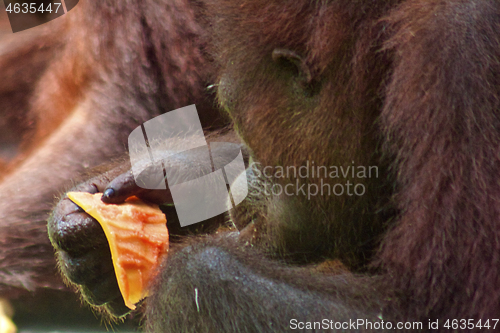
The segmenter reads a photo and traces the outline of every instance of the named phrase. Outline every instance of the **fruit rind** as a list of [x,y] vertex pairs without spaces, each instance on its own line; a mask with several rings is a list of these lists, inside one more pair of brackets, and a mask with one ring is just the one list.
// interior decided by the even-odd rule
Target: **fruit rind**
[[166,227],[166,218],[157,205],[145,202],[135,197],[130,197],[122,204],[107,204],[101,201],[102,193],[93,194],[85,192],[68,192],[67,195],[69,199],[79,206],[88,214],[97,220],[103,228],[110,247],[113,264],[121,293],[128,308],[134,310],[138,302],[148,296],[148,286],[154,275],[161,258],[168,250],[168,231]]

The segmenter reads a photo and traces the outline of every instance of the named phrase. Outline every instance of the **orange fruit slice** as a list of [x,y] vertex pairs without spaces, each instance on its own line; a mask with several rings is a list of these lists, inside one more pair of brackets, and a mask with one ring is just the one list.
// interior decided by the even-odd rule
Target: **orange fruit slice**
[[105,232],[110,248],[115,272],[120,290],[127,307],[133,310],[137,307],[134,305],[144,298],[148,296],[148,286],[155,274],[156,268],[160,261],[160,257],[168,251],[168,231],[166,227],[166,218],[157,205],[144,202],[136,197],[130,197],[122,204],[106,204],[101,201],[102,193],[92,194],[84,192],[68,192],[66,196],[99,222]]

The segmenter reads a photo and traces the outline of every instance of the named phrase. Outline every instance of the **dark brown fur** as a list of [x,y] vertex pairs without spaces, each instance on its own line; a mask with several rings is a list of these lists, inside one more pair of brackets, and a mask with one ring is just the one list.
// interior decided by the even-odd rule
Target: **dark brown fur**
[[[231,215],[236,225],[247,227],[239,233],[231,231],[192,240],[172,248],[147,303],[145,329],[151,332],[214,331],[229,332],[279,332],[290,329],[290,320],[319,321],[325,318],[337,321],[355,320],[421,322],[425,331],[430,320],[440,319],[439,331],[449,331],[443,325],[447,319],[494,320],[500,312],[499,252],[500,248],[499,198],[500,92],[500,4],[489,0],[323,1],[206,0],[206,17],[211,37],[211,51],[215,60],[220,104],[229,113],[241,138],[248,145],[252,158],[262,166],[249,172],[250,183],[255,185],[248,200]],[[258,171],[267,166],[303,166],[307,161],[322,165],[379,165],[380,177],[362,180],[368,191],[365,196],[316,196],[310,200],[302,195],[258,197],[255,193],[264,182]],[[73,250],[65,244],[64,223],[80,227],[77,217],[58,207],[55,213],[64,217],[50,221],[51,236],[60,255]],[[339,259],[354,273],[322,271],[314,265],[326,259]],[[274,184],[318,184],[319,178],[299,179],[272,179]],[[109,185],[119,191],[120,178]]]
[[500,292],[499,263],[500,187],[496,178],[500,171],[499,157],[500,137],[499,101],[500,93],[500,6],[493,1],[408,1],[388,18],[395,34],[386,46],[395,52],[394,71],[387,89],[387,98],[381,114],[381,120],[388,147],[395,154],[398,173],[398,205],[402,213],[396,227],[385,237],[379,262],[388,272],[392,285],[399,294],[399,302],[390,305],[403,311],[403,317],[423,319],[468,318],[485,320],[498,317]]
[[[228,82],[228,90],[222,84],[219,91],[221,103],[231,114],[242,137],[262,165],[297,165],[310,158],[326,165],[348,164],[351,159],[361,166],[374,162],[383,166],[374,143],[381,142],[386,159],[394,157],[392,174],[383,169],[382,175],[396,175],[395,207],[400,211],[395,225],[386,233],[375,262],[385,280],[377,289],[388,290],[383,312],[385,318],[426,320],[465,318],[492,320],[499,314],[500,281],[498,277],[499,225],[497,176],[499,172],[498,148],[500,143],[498,112],[499,108],[500,39],[498,35],[500,8],[494,1],[379,1],[376,6],[373,1],[304,1],[285,4],[266,3],[259,1],[214,1],[213,11],[216,15],[215,42],[216,58],[221,65],[221,83]],[[285,47],[301,53],[323,86],[318,98],[306,106],[301,105],[302,99],[286,95],[286,81],[282,81],[272,64],[270,54],[274,47]],[[330,227],[338,224],[351,229],[334,235],[329,243],[335,252],[346,238],[359,236],[352,224],[366,218],[366,229],[377,223],[371,214],[378,208],[368,202],[338,205],[331,200],[320,207]],[[316,220],[312,209],[311,216],[300,224],[306,228]],[[294,203],[285,211],[301,209]],[[349,254],[343,249],[337,256],[341,258]],[[385,197],[390,198],[392,192],[385,188]],[[293,112],[303,111],[294,118]]]

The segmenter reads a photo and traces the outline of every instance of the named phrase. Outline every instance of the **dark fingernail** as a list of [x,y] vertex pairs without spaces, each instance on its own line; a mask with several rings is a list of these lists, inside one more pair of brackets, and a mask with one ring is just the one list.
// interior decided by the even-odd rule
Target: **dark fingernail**
[[115,194],[115,190],[111,188],[109,188],[105,190],[103,194],[103,198],[112,198]]

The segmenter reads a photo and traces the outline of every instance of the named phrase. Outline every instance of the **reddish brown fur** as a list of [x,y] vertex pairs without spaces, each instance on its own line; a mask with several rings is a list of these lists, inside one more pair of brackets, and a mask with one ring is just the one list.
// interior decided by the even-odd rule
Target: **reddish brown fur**
[[[397,183],[396,206],[400,212],[395,226],[385,236],[376,263],[386,277],[382,288],[396,292],[384,311],[387,317],[423,320],[464,318],[493,319],[499,314],[500,282],[498,267],[500,244],[498,203],[500,194],[497,178],[500,173],[498,149],[500,142],[499,128],[500,70],[499,5],[491,1],[300,1],[285,3],[262,1],[221,1],[213,1],[216,61],[221,64],[220,103],[230,112],[242,137],[262,165],[297,165],[308,159],[323,165],[336,165],[354,160],[358,166],[381,162],[374,143],[383,141],[385,156],[396,158],[392,166]],[[275,47],[289,48],[303,55],[315,74],[324,84],[318,98],[302,105],[301,100],[287,94],[286,82],[273,71],[270,55]],[[336,216],[349,207],[329,202],[319,207],[334,217],[335,223],[352,225],[352,215],[340,221]],[[371,204],[368,200],[360,204],[349,202],[352,210],[361,210],[361,218],[373,219],[364,209]],[[307,223],[314,223],[314,209],[311,217]],[[346,238],[348,231],[338,236]],[[274,223],[268,216],[267,224]],[[391,192],[382,194],[390,198]]]
[[[26,145],[23,141],[28,134],[34,132],[34,123],[30,108],[30,97],[34,92],[36,83],[40,78],[47,67],[49,62],[54,57],[55,49],[61,46],[60,39],[49,29],[40,29],[39,34],[22,33],[14,37],[11,32],[1,37],[0,65],[2,69],[0,87],[0,98],[2,106],[2,118],[0,122],[1,131],[0,138],[2,143],[1,156],[6,162],[10,161],[22,150],[21,145]],[[11,168],[14,163],[10,163]]]
[[[370,5],[341,1],[313,6],[307,2],[282,4],[253,1],[244,2],[216,1],[212,10],[218,14],[213,49],[221,72],[219,94],[222,106],[228,109],[239,133],[262,165],[300,166],[307,160],[321,166],[340,165],[378,165],[384,170],[379,151],[380,133],[376,124],[382,103],[381,88],[388,71],[389,59],[387,54],[377,52],[382,46],[384,35],[379,32],[381,25],[378,20],[394,3],[388,2],[378,8]],[[376,210],[386,204],[385,185],[382,180],[365,179],[365,184],[370,192],[364,197],[342,197],[319,196],[311,201],[285,203],[285,207],[298,216],[316,216],[309,222],[298,222],[303,230],[314,224],[320,235],[309,245],[338,243],[337,247],[326,245],[328,254],[342,258],[351,268],[360,269],[366,267],[369,251],[384,226],[385,214]],[[291,49],[303,55],[321,88],[319,94],[306,99],[291,86],[289,77],[285,77],[270,57],[276,47]],[[279,229],[289,222],[280,213],[267,215],[265,224],[266,228]],[[319,36],[324,36],[325,31],[333,31],[330,37],[323,37],[323,45]],[[324,211],[331,213],[325,220]],[[343,207],[358,207],[352,210]]]
[[393,286],[402,293],[401,304],[394,305],[405,311],[403,315],[420,318],[457,318],[492,319],[499,315],[500,285],[499,256],[500,250],[499,224],[500,210],[500,187],[497,180],[500,170],[499,151],[500,141],[499,130],[500,44],[499,27],[500,9],[497,3],[488,1],[408,1],[387,19],[393,27],[394,34],[387,47],[395,51],[396,55],[391,83],[387,89],[387,98],[381,117],[389,148],[396,153],[399,187],[398,204],[402,213],[397,226],[384,240],[380,261],[393,279]]
[[[33,35],[32,39],[15,48],[10,43],[6,48],[12,52],[0,54],[0,65],[8,70],[1,70],[0,99],[6,102],[8,117],[3,124],[8,131],[14,119],[22,124],[11,138],[22,147],[17,157],[11,162],[9,175],[4,176],[0,186],[0,294],[7,297],[22,289],[34,290],[39,287],[61,288],[62,283],[56,276],[52,249],[47,238],[45,222],[56,195],[74,179],[92,167],[122,155],[125,151],[128,134],[143,122],[165,112],[196,103],[205,127],[218,128],[223,123],[213,107],[213,100],[206,90],[210,67],[203,53],[202,31],[195,19],[196,5],[184,0],[176,0],[167,2],[107,1],[82,1],[67,15],[15,36]],[[17,95],[12,96],[10,91],[16,91]]]
[[[380,165],[380,178],[363,180],[369,192],[363,197],[319,196],[308,201],[303,195],[259,197],[254,193],[231,215],[237,225],[248,227],[239,234],[230,232],[194,239],[171,250],[148,302],[146,329],[152,332],[211,331],[286,331],[291,318],[312,322],[326,318],[341,321],[360,319],[422,322],[426,330],[429,320],[441,319],[439,331],[447,331],[443,325],[447,319],[495,320],[500,312],[499,225],[500,122],[497,115],[500,107],[500,5],[493,0],[319,1],[207,0],[207,18],[212,38],[211,50],[217,66],[220,105],[232,116],[237,131],[249,147],[253,158],[264,166],[301,166],[308,160],[320,165]],[[65,211],[63,199],[50,224],[51,236],[59,253],[69,253],[80,245],[67,245],[74,235],[63,228],[67,226],[84,228],[73,211]],[[327,259],[337,259],[357,274],[317,269],[308,265],[298,268],[293,265],[317,263]],[[72,267],[70,259],[60,258],[66,270],[85,277],[82,267]],[[257,188],[263,182],[254,169],[249,182]],[[301,76],[309,69],[313,80],[304,86]],[[284,185],[296,179],[274,179],[275,183]],[[121,186],[120,177],[111,182],[117,192]],[[317,179],[299,179],[305,184],[318,183]],[[97,177],[103,188],[110,180]],[[272,57],[277,49],[286,59]],[[290,59],[302,62],[297,67]],[[87,286],[88,280],[77,282]]]

